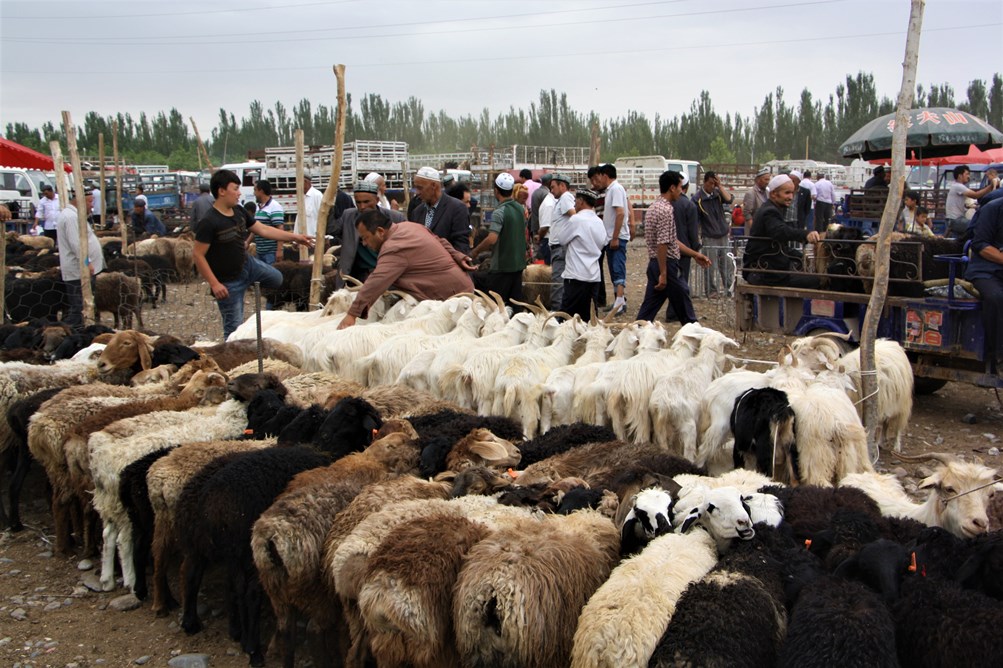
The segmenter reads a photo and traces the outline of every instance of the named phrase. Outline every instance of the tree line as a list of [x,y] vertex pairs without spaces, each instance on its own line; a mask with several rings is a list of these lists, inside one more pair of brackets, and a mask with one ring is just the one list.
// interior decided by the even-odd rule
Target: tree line
[[[452,116],[443,111],[427,112],[422,101],[414,97],[394,103],[372,92],[355,101],[349,95],[345,138],[407,141],[411,153],[461,152],[477,147],[514,145],[589,146],[592,124],[599,123],[604,161],[627,155],[661,155],[710,163],[764,163],[775,158],[805,158],[831,162],[841,162],[838,146],[872,118],[894,111],[893,99],[878,94],[872,73],[848,75],[827,97],[816,97],[805,87],[795,104],[789,104],[781,87],[769,92],[749,116],[715,110],[709,93],[703,90],[687,112],[669,119],[631,111],[621,117],[601,119],[596,113],[571,109],[565,93],[544,89],[528,107],[493,113],[485,107],[479,115]],[[217,124],[204,139],[214,165],[243,160],[248,151],[293,144],[294,129],[303,128],[307,145],[333,144],[336,108],[304,99],[290,109],[279,101],[269,108],[256,99],[239,121],[234,113],[220,108]],[[194,133],[178,109],[153,114],[103,116],[89,111],[76,127],[82,154],[97,155],[99,133],[103,133],[110,148],[113,123],[117,121],[120,152],[128,160],[138,164],[168,164],[174,169],[198,169],[200,165]],[[994,74],[991,82],[972,80],[961,98],[949,84],[918,86],[915,107],[956,107],[986,120],[992,126],[1003,129],[1003,75]],[[50,122],[34,129],[22,122],[7,123],[5,137],[45,153],[52,138],[66,143],[61,126]]]

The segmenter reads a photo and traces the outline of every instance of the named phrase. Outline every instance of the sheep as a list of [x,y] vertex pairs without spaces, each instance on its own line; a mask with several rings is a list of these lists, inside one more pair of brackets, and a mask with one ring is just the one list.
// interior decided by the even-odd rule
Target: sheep
[[[674,516],[673,509],[675,501],[671,493],[658,487],[652,487],[641,491],[630,498],[629,509],[622,521],[616,521],[621,530],[621,554],[626,556],[638,553],[655,538],[672,532]],[[629,504],[621,503],[620,509],[626,508]]]
[[95,322],[100,324],[100,313],[104,311],[113,313],[114,319],[114,325],[116,329],[121,325],[131,329],[134,316],[139,326],[143,327],[141,311],[141,284],[138,278],[133,278],[117,272],[103,272],[97,275],[93,294],[94,300],[94,314]]
[[[749,468],[774,478],[778,451],[782,453],[796,451],[796,431],[795,414],[788,401],[787,394],[778,389],[766,387],[747,390],[736,399],[731,418],[731,430],[734,435],[733,462],[735,468]],[[792,469],[786,473],[788,479],[795,479],[794,470],[797,464],[791,457],[783,457],[782,461],[786,462]]]
[[550,457],[567,451],[574,447],[588,443],[599,442],[607,442],[616,440],[615,434],[608,427],[592,425],[579,422],[573,424],[561,425],[548,430],[535,438],[522,443],[519,447],[521,456],[520,465],[524,468]]
[[118,548],[125,587],[134,588],[136,575],[133,569],[133,554],[132,529],[119,495],[121,470],[131,462],[157,449],[184,442],[207,441],[234,438],[243,433],[246,423],[246,405],[231,400],[221,404],[214,414],[196,420],[187,412],[158,411],[119,421],[98,432],[91,434],[88,440],[90,468],[94,484],[93,506],[104,522],[103,535],[104,539],[101,582],[106,592],[114,588],[114,551]]
[[895,455],[906,462],[937,461],[939,465],[934,472],[920,483],[919,489],[928,489],[929,493],[924,503],[916,504],[909,499],[893,476],[870,473],[851,474],[840,480],[840,485],[855,487],[862,490],[879,505],[882,515],[914,519],[929,526],[939,526],[962,538],[975,536],[988,531],[987,506],[1000,480],[999,473],[978,463],[966,462],[946,453],[930,453],[912,457]]
[[238,441],[216,441],[205,443],[182,444],[151,465],[146,477],[150,504],[155,517],[152,536],[152,547],[154,566],[152,610],[159,616],[167,614],[168,610],[176,606],[167,581],[168,564],[176,541],[175,512],[178,500],[187,483],[212,462],[227,456],[274,445],[274,441],[260,441],[242,440]]
[[755,537],[755,530],[747,506],[739,489],[728,486],[709,488],[701,484],[683,486],[679,493],[674,510],[673,526],[679,533],[685,533],[695,525],[702,526],[708,530],[717,543],[719,552],[724,552],[728,550],[734,537],[746,541]]
[[500,530],[473,546],[468,553],[454,588],[453,611],[457,648],[464,666],[509,666],[546,667],[566,664],[570,658],[579,611],[607,578],[616,562],[620,536],[611,521],[594,511],[580,511],[567,516],[548,516],[543,521],[527,519]]
[[626,467],[644,458],[656,455],[665,455],[661,462],[664,468],[656,472],[671,477],[686,473],[699,475],[705,472],[684,459],[666,455],[652,444],[628,444],[621,441],[589,443],[564,452],[526,467],[517,479],[518,485],[527,486],[541,482],[549,483],[568,477],[577,477],[587,480],[608,477],[614,477]]
[[[417,436],[407,423],[391,421],[382,426],[379,436],[365,451],[338,460],[328,467],[302,473],[293,478],[288,487],[258,519],[252,530],[251,547],[262,585],[271,602],[278,620],[277,634],[286,638],[284,644],[287,656],[291,656],[294,644],[291,634],[295,631],[295,623],[289,618],[298,609],[310,614],[325,604],[327,600],[319,596],[323,589],[319,581],[324,542],[336,514],[345,508],[365,486],[416,470],[418,462]],[[411,433],[387,432],[391,429],[406,429]]]
[[701,466],[706,466],[710,475],[718,475],[732,468],[733,438],[729,422],[737,400],[745,391],[768,387],[773,374],[754,372],[742,369],[732,371],[711,382],[701,399],[698,427],[700,435],[695,463]]
[[119,500],[126,513],[133,532],[133,570],[135,574],[134,594],[140,600],[146,600],[148,593],[146,578],[147,566],[150,560],[155,517],[149,498],[147,475],[151,466],[157,461],[171,452],[173,448],[169,447],[156,450],[130,463],[124,467],[120,475]]
[[651,658],[651,666],[695,665],[700,666],[730,665],[751,667],[774,665],[778,649],[786,633],[787,617],[784,601],[783,565],[788,554],[796,550],[793,541],[771,530],[761,530],[755,538],[737,545],[702,579],[690,585],[678,600],[674,613]]
[[656,538],[639,554],[625,561],[612,572],[609,578],[592,596],[579,615],[571,657],[571,668],[647,666],[651,654],[671,619],[680,596],[690,583],[703,577],[717,563],[717,550],[713,539],[702,529],[685,535],[667,534]]
[[457,472],[472,466],[486,466],[503,470],[517,465],[520,457],[518,449],[509,441],[498,437],[486,428],[476,428],[454,444],[447,439],[436,439],[422,449],[419,472],[426,476],[432,476],[446,470]]
[[553,424],[562,425],[569,422],[575,383],[580,374],[584,373],[583,368],[599,370],[597,365],[605,362],[607,349],[614,349],[614,359],[621,359],[630,353],[617,353],[621,340],[626,340],[630,335],[630,327],[624,329],[615,343],[613,333],[606,327],[590,327],[580,338],[584,343],[584,350],[572,365],[553,368],[542,385],[540,401],[540,433],[547,433]]
[[[231,631],[236,631],[243,650],[250,655],[252,665],[263,665],[258,628],[262,590],[254,565],[251,538],[253,524],[272,503],[297,473],[322,466],[346,453],[358,450],[372,439],[373,432],[382,425],[373,408],[361,400],[350,398],[342,401],[333,409],[314,440],[323,450],[299,446],[276,448],[246,453],[220,469],[198,486],[190,485],[179,500],[178,526],[183,534],[193,534],[184,546],[185,597],[182,626],[189,635],[202,629],[196,606],[196,598],[205,569],[210,563],[222,561],[230,565],[230,591],[240,596],[231,612]],[[253,489],[255,494],[247,495],[247,489]]]
[[691,460],[695,460],[698,434],[697,425],[701,389],[706,387],[723,372],[726,362],[725,347],[738,347],[737,342],[717,332],[709,331],[702,337],[696,356],[683,362],[656,381],[649,396],[649,408],[650,432],[642,428],[635,437],[644,441],[650,434],[662,448]]
[[[31,456],[27,445],[28,429],[28,421],[41,405],[64,389],[62,386],[39,391],[14,402],[7,411],[6,420],[12,436],[14,455],[14,471],[9,486],[9,502],[10,508],[9,527],[12,532],[20,531],[24,528],[20,518],[20,496],[23,484],[31,463]],[[0,511],[2,511],[2,503],[0,503]]]
[[[876,436],[876,441],[879,445],[891,442],[896,452],[900,452],[902,435],[907,427],[912,410],[912,402],[914,381],[911,364],[903,349],[897,342],[883,339],[876,340],[874,346],[878,393],[877,398],[879,418]],[[859,414],[863,416],[864,405],[860,400],[863,396],[860,372],[860,354],[858,348],[840,358],[839,363],[845,373],[851,376],[854,384],[854,391],[850,393],[850,397],[857,407]]]
[[36,318],[42,318],[50,320],[58,320],[60,315],[68,314],[69,302],[64,283],[57,278],[44,277],[35,279],[21,278],[6,281],[4,288],[4,302],[10,322],[20,322]]
[[[895,651],[895,626],[891,614],[878,596],[868,588],[859,583],[830,576],[822,576],[802,587],[799,599],[792,609],[787,635],[780,652],[776,665],[785,667],[798,666],[858,665],[896,667],[900,665],[919,665],[912,662],[900,664]],[[929,633],[929,627],[925,627],[924,633]]]

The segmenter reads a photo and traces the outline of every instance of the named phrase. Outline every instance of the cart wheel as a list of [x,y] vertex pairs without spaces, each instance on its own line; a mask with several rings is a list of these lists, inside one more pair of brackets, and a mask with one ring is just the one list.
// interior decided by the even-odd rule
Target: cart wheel
[[932,394],[946,385],[947,380],[943,379],[924,377],[914,377],[914,395],[923,395]]
[[[849,342],[841,338],[833,336],[831,339],[839,348],[842,356],[853,350],[855,346]],[[822,328],[817,328],[807,332],[806,336],[815,336],[828,334],[832,334],[832,331]]]

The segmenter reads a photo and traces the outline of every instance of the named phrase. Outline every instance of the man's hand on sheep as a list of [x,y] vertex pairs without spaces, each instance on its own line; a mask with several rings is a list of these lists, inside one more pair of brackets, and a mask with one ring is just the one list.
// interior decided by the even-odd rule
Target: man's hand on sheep
[[356,323],[356,317],[350,314],[346,314],[339,325],[338,330],[345,329],[352,326]]
[[296,244],[305,246],[312,249],[315,244],[315,237],[311,235],[301,234],[294,234],[292,240]]

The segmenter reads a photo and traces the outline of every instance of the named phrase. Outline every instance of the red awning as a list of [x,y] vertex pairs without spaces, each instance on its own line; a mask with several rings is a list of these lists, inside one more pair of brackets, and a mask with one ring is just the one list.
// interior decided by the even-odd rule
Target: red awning
[[[53,171],[54,162],[51,157],[4,138],[0,138],[0,165],[10,167],[17,167],[25,169],[33,169],[47,171]],[[73,168],[68,164],[64,163],[64,169],[67,173],[71,173]]]
[[[916,156],[915,151],[910,150],[911,157],[904,162],[909,166],[924,165],[935,166],[969,164],[990,164],[1003,161],[1003,148],[998,148],[982,150],[971,144],[967,154],[963,154],[920,159]],[[873,164],[890,164],[890,159],[883,158],[869,161]]]

